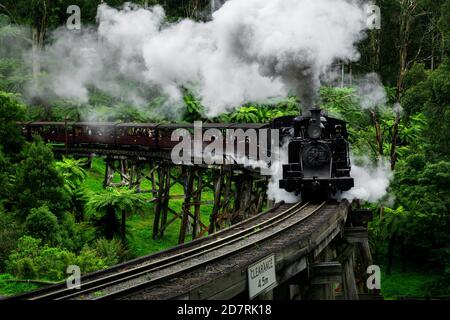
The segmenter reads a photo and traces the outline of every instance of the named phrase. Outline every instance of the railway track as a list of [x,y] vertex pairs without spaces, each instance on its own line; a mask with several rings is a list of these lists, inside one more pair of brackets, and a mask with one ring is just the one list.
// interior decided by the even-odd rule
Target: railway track
[[265,213],[253,217],[229,228],[208,237],[193,241],[187,244],[141,259],[137,259],[115,267],[105,272],[99,272],[82,278],[82,288],[77,290],[66,288],[65,284],[54,286],[19,296],[18,299],[41,300],[87,299],[112,299],[122,297],[141,289],[160,284],[180,276],[197,268],[227,257],[261,243],[304,221],[325,206],[325,202],[320,204],[298,203],[294,205],[280,204],[276,208]]

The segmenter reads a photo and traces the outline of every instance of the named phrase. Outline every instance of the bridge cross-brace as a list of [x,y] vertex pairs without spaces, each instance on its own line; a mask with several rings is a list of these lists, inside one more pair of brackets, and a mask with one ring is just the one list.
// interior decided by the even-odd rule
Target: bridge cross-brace
[[[235,165],[176,165],[167,160],[138,157],[115,156],[107,155],[105,159],[105,168],[104,187],[117,187],[126,186],[134,189],[140,193],[147,193],[151,195],[149,201],[154,203],[154,217],[152,233],[153,240],[163,237],[166,229],[176,221],[181,221],[178,243],[184,243],[188,234],[192,235],[192,240],[208,233],[211,234],[260,212],[269,202],[266,195],[268,178],[259,176],[254,172]],[[210,206],[211,212],[208,223],[203,222],[201,218],[201,205]],[[180,211],[174,210],[170,204],[170,199],[184,199]],[[182,187],[183,194],[175,195],[171,194],[171,188],[177,184]],[[214,195],[213,200],[206,201],[202,200],[202,194],[208,190]],[[151,190],[143,190],[142,181],[148,181],[151,185]],[[118,178],[119,182],[113,181]]]

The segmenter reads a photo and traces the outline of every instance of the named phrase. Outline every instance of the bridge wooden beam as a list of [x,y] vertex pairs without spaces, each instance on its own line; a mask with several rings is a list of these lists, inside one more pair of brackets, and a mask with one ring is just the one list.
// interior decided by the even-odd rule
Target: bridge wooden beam
[[368,223],[369,222],[373,220],[373,215],[371,210],[369,209],[353,209],[349,212],[346,223],[349,226],[363,226],[367,227]]
[[192,232],[192,238],[195,239],[200,232],[200,228],[201,218],[200,211],[202,202],[201,200],[202,196],[203,182],[203,176],[202,178],[203,173],[201,169],[196,169],[195,171],[197,182],[197,188],[194,193],[193,201],[194,209],[193,225]]
[[179,244],[184,243],[185,239],[186,232],[187,226],[189,222],[190,216],[190,205],[191,197],[193,192],[194,178],[194,169],[191,167],[184,167],[183,170],[184,172],[185,170],[184,181],[185,179],[184,190],[185,195],[182,210],[183,210],[182,215],[182,220],[181,227],[179,235]]
[[358,300],[358,293],[354,271],[354,263],[355,245],[344,241],[339,245],[337,259],[342,265],[343,270],[342,275],[342,286],[344,298],[347,300]]
[[349,243],[362,243],[366,241],[368,241],[368,231],[366,227],[345,227],[344,232],[344,239]]
[[221,195],[223,187],[223,168],[221,168],[218,172],[214,172],[214,204],[210,218],[209,230],[209,234],[211,234],[215,232],[217,227],[217,218],[219,213],[221,202]]
[[158,180],[159,184],[156,197],[156,202],[154,210],[153,236],[152,234],[153,239],[157,239],[159,232],[159,228],[163,203],[162,202],[163,193],[164,185],[163,187],[165,169],[159,165],[158,170]]
[[167,224],[168,214],[169,210],[170,188],[171,177],[170,173],[172,166],[167,164],[165,164],[163,168],[164,168],[164,172],[163,177],[164,181],[162,185],[163,193],[161,199],[161,225],[159,233],[159,236],[161,239],[164,235],[165,228],[162,227]]
[[344,260],[343,265],[343,278],[344,296],[346,300],[359,300],[354,271],[353,256],[349,256]]
[[316,285],[327,284],[340,283],[342,280],[342,275],[343,269],[341,263],[337,261],[333,261],[329,262],[321,262],[315,263],[310,266],[311,274],[312,278],[311,279],[311,284]]

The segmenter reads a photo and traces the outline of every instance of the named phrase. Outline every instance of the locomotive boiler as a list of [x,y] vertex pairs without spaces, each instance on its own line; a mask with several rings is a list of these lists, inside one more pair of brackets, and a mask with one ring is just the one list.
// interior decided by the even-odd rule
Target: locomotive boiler
[[279,187],[289,192],[301,193],[303,199],[321,199],[331,197],[337,193],[351,189],[354,185],[354,180],[350,175],[351,167],[349,153],[348,133],[345,121],[329,117],[320,109],[311,109],[305,116],[295,117],[285,117],[275,121],[274,126],[280,128],[285,138],[289,140],[288,149],[288,163],[283,165],[283,176],[279,183]]

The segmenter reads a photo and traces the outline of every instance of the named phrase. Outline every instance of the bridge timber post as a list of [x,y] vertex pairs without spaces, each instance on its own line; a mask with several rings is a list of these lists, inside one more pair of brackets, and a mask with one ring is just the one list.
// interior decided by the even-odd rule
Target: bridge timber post
[[211,234],[215,232],[217,227],[218,227],[217,220],[220,208],[221,202],[221,196],[223,184],[223,172],[221,167],[218,172],[217,170],[216,170],[213,175],[214,195],[214,203],[211,215],[210,217],[209,232]]
[[344,299],[347,300],[359,300],[355,277],[354,272],[354,247],[351,243],[345,247],[341,253],[342,264],[343,268],[342,273],[342,279]]
[[192,235],[192,239],[195,239],[200,232],[201,231],[200,226],[201,219],[200,214],[203,184],[202,169],[198,168],[194,170],[197,176],[197,180],[196,189],[194,193],[194,215],[193,222]]
[[373,264],[372,257],[368,240],[368,232],[367,227],[372,218],[372,214],[370,210],[366,209],[355,209],[350,212],[346,223],[343,234],[338,246],[339,250],[339,258],[343,266],[343,295],[344,299],[358,300],[359,299],[380,299],[379,292],[369,292],[366,283],[367,276],[366,272],[368,267]]
[[[178,244],[184,243],[187,236],[193,239],[201,237],[207,234],[211,234],[260,212],[269,202],[266,195],[267,179],[250,170],[234,165],[198,165],[194,166],[174,164],[167,159],[150,158],[137,156],[132,157],[113,155],[104,156],[105,162],[104,187],[119,187],[126,186],[134,189],[139,193],[148,194],[152,197],[148,200],[154,204],[154,216],[151,237],[155,239],[163,237],[166,229],[176,221],[180,221]],[[210,206],[211,213],[208,221],[202,221],[201,208],[205,205]],[[180,212],[173,210],[170,199],[183,199]],[[177,184],[182,187],[183,194],[171,195],[171,188]],[[213,200],[206,201],[202,199],[204,192],[212,192]],[[152,187],[145,191],[142,184],[145,180]]]
[[190,211],[191,199],[193,191],[194,179],[194,169],[191,167],[183,167],[184,175],[184,200],[182,208],[182,220],[178,243],[180,244],[185,242],[186,231],[190,218]]

